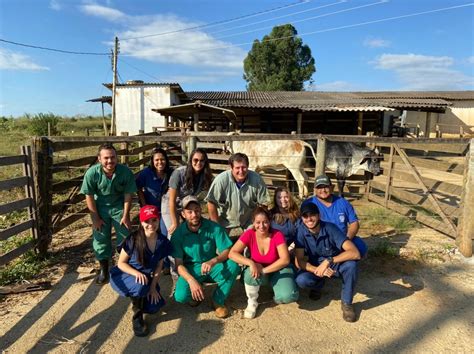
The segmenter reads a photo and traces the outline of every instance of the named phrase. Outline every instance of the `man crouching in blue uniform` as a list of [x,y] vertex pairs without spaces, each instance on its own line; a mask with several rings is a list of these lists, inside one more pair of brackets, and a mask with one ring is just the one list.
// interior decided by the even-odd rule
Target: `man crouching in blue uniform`
[[318,206],[312,203],[306,203],[301,206],[301,219],[298,223],[295,245],[296,266],[299,270],[296,279],[297,285],[303,289],[310,289],[310,298],[316,300],[320,298],[320,291],[324,284],[325,278],[342,277],[341,306],[344,320],[348,322],[356,322],[356,317],[352,303],[358,272],[358,261],[361,255],[353,242],[345,235],[334,224],[320,221]]

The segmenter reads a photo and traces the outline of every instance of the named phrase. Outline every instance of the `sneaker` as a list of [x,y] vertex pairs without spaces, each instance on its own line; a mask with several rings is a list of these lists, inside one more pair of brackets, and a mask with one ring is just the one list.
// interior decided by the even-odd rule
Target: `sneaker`
[[309,294],[309,298],[314,301],[316,301],[321,299],[321,291],[319,290],[310,290]]
[[213,302],[214,307],[215,309],[215,313],[216,317],[221,318],[225,318],[229,316],[229,312],[228,308],[224,305],[220,305]]
[[341,303],[341,307],[343,314],[343,319],[347,322],[355,322],[356,320],[356,315],[352,304],[347,304]]
[[134,335],[138,337],[144,337],[148,335],[148,329],[143,319],[143,318],[142,314],[132,319],[132,323]]

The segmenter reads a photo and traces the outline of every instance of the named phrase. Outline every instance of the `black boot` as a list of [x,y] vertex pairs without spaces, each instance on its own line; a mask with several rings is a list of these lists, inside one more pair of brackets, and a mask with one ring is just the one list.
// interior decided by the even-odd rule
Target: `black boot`
[[143,318],[143,304],[144,298],[138,298],[132,297],[132,312],[133,310],[132,324],[134,335],[138,337],[144,337],[148,335],[148,329],[145,322]]
[[108,260],[101,260],[99,261],[100,265],[100,270],[99,274],[96,279],[96,283],[100,285],[101,285],[105,284],[109,282],[109,264]]

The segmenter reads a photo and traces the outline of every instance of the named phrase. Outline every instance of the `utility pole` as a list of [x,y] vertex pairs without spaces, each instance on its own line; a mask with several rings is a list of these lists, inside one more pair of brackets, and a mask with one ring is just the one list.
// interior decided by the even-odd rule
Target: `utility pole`
[[115,41],[112,59],[113,80],[112,93],[112,113],[111,122],[110,135],[115,137],[116,133],[116,95],[117,73],[117,63],[119,47],[119,42],[118,37],[115,37]]

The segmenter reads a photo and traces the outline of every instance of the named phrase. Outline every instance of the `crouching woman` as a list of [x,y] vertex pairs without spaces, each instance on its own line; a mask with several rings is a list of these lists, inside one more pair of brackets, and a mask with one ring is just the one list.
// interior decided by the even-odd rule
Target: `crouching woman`
[[[237,263],[247,266],[243,274],[245,288],[248,299],[248,305],[244,312],[244,317],[249,319],[255,317],[258,301],[260,286],[265,285],[271,285],[274,292],[274,301],[279,304],[295,302],[298,299],[299,293],[294,280],[294,274],[293,269],[289,266],[290,258],[284,235],[279,231],[270,228],[271,220],[270,214],[266,208],[258,207],[254,211],[252,217],[253,227],[245,231],[233,246],[228,257]],[[247,246],[250,252],[250,258],[244,257],[244,251]]]
[[113,267],[110,272],[110,282],[112,287],[119,295],[131,298],[133,314],[132,325],[135,336],[143,337],[149,333],[143,318],[144,313],[154,314],[166,303],[160,293],[160,288],[158,283],[163,264],[163,259],[169,255],[170,247],[169,240],[159,232],[159,212],[157,206],[145,205],[140,210],[139,216],[140,224],[139,230],[126,238],[121,245],[121,249],[117,266]]

